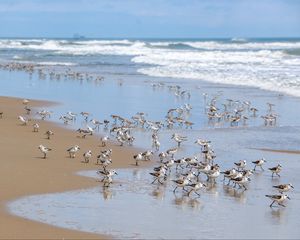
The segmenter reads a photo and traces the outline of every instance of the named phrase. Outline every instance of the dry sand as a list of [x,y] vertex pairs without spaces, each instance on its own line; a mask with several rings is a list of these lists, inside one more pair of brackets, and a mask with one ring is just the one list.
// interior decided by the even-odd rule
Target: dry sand
[[[0,238],[9,239],[13,238],[24,239],[55,239],[70,238],[74,239],[101,238],[108,238],[108,236],[103,236],[53,227],[49,225],[28,220],[15,216],[10,215],[6,208],[7,202],[23,196],[46,193],[61,192],[69,190],[92,187],[100,184],[93,179],[78,176],[73,173],[83,170],[97,169],[95,157],[103,147],[100,147],[99,137],[95,136],[88,136],[84,139],[78,137],[78,133],[74,131],[66,129],[50,122],[39,120],[31,120],[27,126],[22,126],[17,118],[20,115],[26,116],[22,99],[0,97],[0,113],[3,112],[3,116],[0,120],[0,143],[1,149],[0,186],[1,190],[0,199]],[[107,147],[114,149],[112,157],[113,162],[112,167],[117,168],[128,167],[132,166],[134,162],[132,156],[139,150],[132,148],[119,147],[110,142]],[[75,159],[69,159],[66,149],[76,144],[81,148]],[[90,163],[86,164],[82,163],[82,153],[91,149],[94,155]],[[53,149],[46,159],[42,159],[42,154],[37,148],[41,144]],[[29,106],[32,107],[40,107],[52,104],[46,102],[30,100]],[[49,141],[44,134],[49,129],[53,131],[55,135]],[[33,132],[32,123],[39,122],[40,130],[38,133]]]

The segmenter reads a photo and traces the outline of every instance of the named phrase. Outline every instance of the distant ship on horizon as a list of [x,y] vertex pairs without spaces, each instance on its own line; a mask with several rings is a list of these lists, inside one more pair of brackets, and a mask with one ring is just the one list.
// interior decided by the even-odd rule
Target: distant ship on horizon
[[73,34],[73,37],[72,38],[76,40],[85,39],[85,36],[83,35],[81,35],[77,33]]

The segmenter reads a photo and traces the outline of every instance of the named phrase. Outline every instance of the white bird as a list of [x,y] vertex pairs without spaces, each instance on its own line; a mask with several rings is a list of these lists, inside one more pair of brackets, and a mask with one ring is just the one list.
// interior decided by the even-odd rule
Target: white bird
[[38,132],[39,130],[39,125],[40,124],[36,123],[34,124],[33,125],[33,132]]
[[238,170],[240,169],[244,169],[246,166],[246,160],[241,160],[238,162],[233,163],[237,166]]
[[97,174],[101,174],[103,177],[104,178],[100,181],[103,182],[106,177],[111,177],[115,175],[118,175],[116,171],[117,170],[108,170],[110,171],[105,170],[101,171],[103,170],[99,170],[98,172],[97,170]]
[[27,124],[29,120],[26,118],[22,116],[18,116],[18,118],[22,123],[22,125],[27,125]]
[[174,133],[171,138],[172,139],[174,139],[177,143],[178,147],[180,147],[180,146],[183,141],[187,141],[187,137],[183,136],[178,135],[180,134]]
[[52,149],[46,147],[42,145],[39,145],[38,149],[44,154],[43,158],[45,159],[48,152],[52,150]]
[[50,136],[55,134],[50,130],[47,130],[45,134],[46,136],[47,134],[47,139],[51,140],[50,139]]
[[81,148],[77,145],[74,146],[66,150],[70,153],[69,154],[70,158],[75,158],[76,151],[77,153],[80,149]]
[[89,161],[92,156],[92,152],[93,151],[89,150],[83,154],[84,160],[85,163],[89,163]]
[[189,192],[188,191],[188,195],[189,197],[192,192],[193,192],[197,194],[199,197],[200,195],[197,191],[201,189],[202,188],[206,187],[206,185],[200,182],[195,182],[197,183],[188,184],[187,186],[191,188]]
[[185,178],[183,179],[172,180],[176,185],[176,186],[173,191],[175,193],[177,188],[180,187],[184,190],[186,190],[185,187],[186,186],[189,184],[190,180],[191,179]]
[[288,195],[264,195],[267,197],[271,199],[272,200],[274,201],[271,203],[270,207],[272,207],[275,202],[279,205],[285,207],[285,205],[283,205],[283,202],[287,199],[291,200],[290,199]]
[[290,191],[291,188],[294,188],[292,184],[288,183],[290,184],[282,184],[274,186],[272,187],[278,190],[282,195],[283,192],[287,192]]
[[246,191],[247,189],[245,185],[245,184],[250,181],[250,178],[249,178],[245,176],[244,176],[242,177],[231,178],[231,181],[235,182],[234,183],[234,188],[237,184],[240,188],[243,187]]
[[275,174],[280,177],[279,173],[282,169],[282,166],[279,164],[276,166],[268,169],[271,171],[272,171],[272,178],[274,175]]
[[177,153],[178,149],[179,148],[170,148],[172,149],[168,149],[166,152],[166,153],[169,157],[170,155],[173,160],[175,153]]
[[27,105],[30,101],[27,99],[23,99],[22,103],[25,105]]
[[153,155],[153,151],[148,150],[144,152],[143,151],[142,155],[144,159],[144,160],[149,161],[150,161],[150,157]]
[[252,161],[253,164],[255,164],[253,171],[255,171],[257,166],[259,166],[263,172],[264,170],[262,167],[262,165],[266,162],[265,158],[260,159],[255,161]]
[[155,146],[156,151],[159,151],[160,145],[160,141],[159,143],[158,139],[154,139],[153,144],[154,148]]
[[143,153],[139,153],[133,156],[133,158],[134,158],[136,162],[136,166],[140,165],[139,164],[138,162],[144,159],[143,155],[141,154]]
[[100,138],[101,142],[101,146],[104,147],[105,147],[109,139],[109,137],[107,136],[102,137]]

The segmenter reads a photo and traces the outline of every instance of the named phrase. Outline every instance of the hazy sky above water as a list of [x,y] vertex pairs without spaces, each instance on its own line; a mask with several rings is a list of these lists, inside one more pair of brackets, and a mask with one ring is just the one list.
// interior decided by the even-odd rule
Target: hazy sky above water
[[300,0],[295,0],[0,0],[0,37],[72,37],[75,32],[87,37],[112,38],[201,38],[228,37],[300,37]]

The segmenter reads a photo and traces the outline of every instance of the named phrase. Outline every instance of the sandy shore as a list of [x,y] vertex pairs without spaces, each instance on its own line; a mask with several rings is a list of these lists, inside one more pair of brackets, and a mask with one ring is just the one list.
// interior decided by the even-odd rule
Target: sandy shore
[[[77,176],[74,173],[80,170],[98,169],[95,164],[95,155],[101,150],[99,137],[92,136],[85,139],[79,138],[75,131],[68,130],[49,122],[40,120],[33,120],[26,126],[21,126],[19,120],[17,119],[18,115],[25,115],[24,106],[21,99],[0,97],[0,112],[3,112],[3,116],[0,120],[0,141],[1,151],[0,186],[1,190],[0,201],[0,238],[42,239],[55,239],[70,238],[74,239],[83,238],[108,238],[108,236],[103,236],[53,227],[48,225],[23,219],[9,214],[6,209],[7,202],[23,196],[46,193],[59,192],[76,189],[92,187],[100,184],[93,179]],[[120,147],[109,143],[108,147],[113,149],[113,153],[112,158],[113,162],[112,167],[116,168],[129,167],[134,163],[132,157],[138,149]],[[75,159],[69,159],[66,149],[76,144],[82,148]],[[94,152],[94,157],[89,164],[82,163],[82,153],[90,149]],[[39,144],[42,144],[53,149],[50,153],[47,159],[42,159],[42,155],[38,149]],[[40,107],[51,104],[46,102],[38,101],[30,101],[30,107]],[[52,130],[55,134],[51,140],[47,140],[44,134],[48,129]],[[33,132],[32,123],[39,122],[40,130],[38,133]]]
[[262,151],[277,153],[292,154],[300,154],[300,151],[296,150],[289,150],[279,149],[275,149],[259,148],[251,148],[254,149]]

